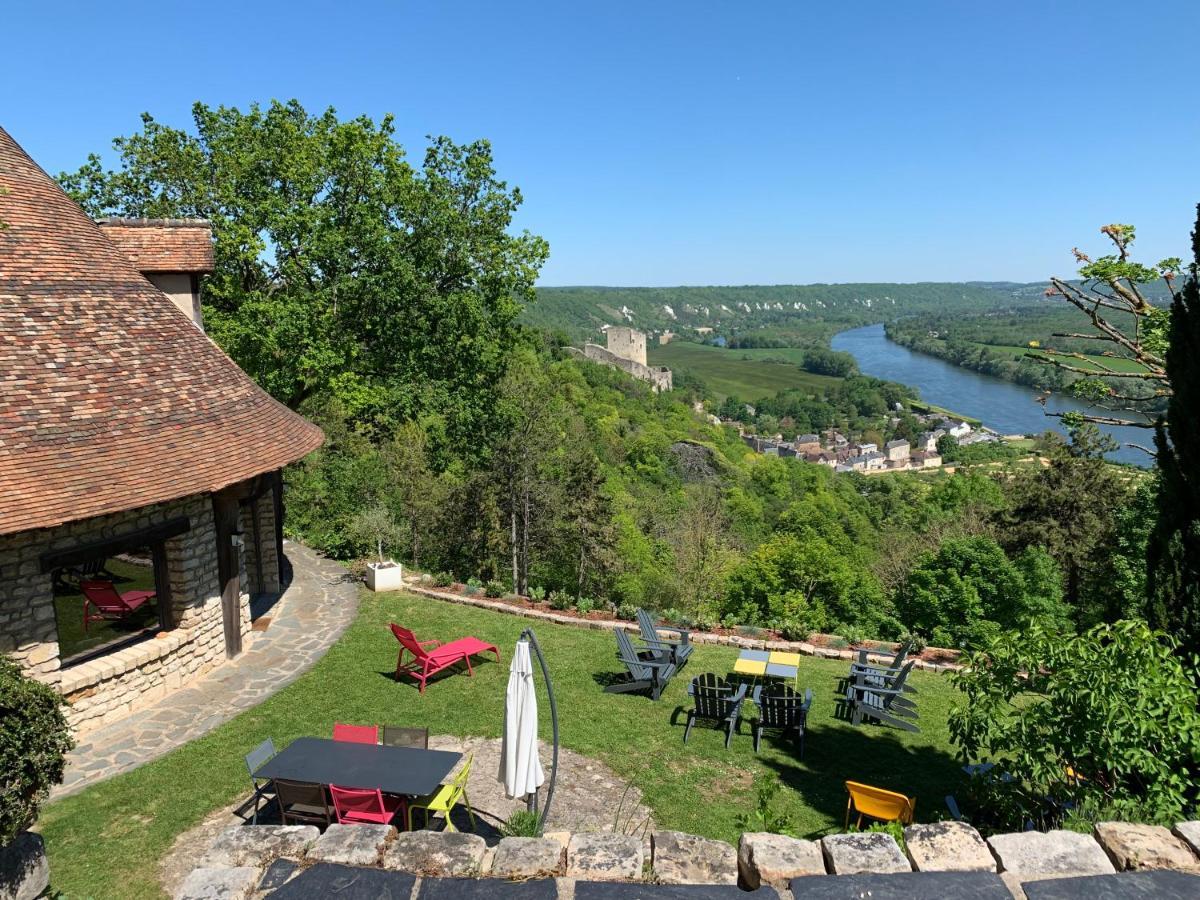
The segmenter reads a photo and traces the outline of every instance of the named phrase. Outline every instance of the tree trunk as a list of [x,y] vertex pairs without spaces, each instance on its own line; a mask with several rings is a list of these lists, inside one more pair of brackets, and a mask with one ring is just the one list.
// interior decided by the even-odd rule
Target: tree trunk
[[517,516],[517,510],[514,496],[511,505],[511,528],[510,535],[513,591],[520,593],[519,584],[519,550]]
[[530,501],[528,485],[526,485],[523,500],[522,558],[521,583],[516,592],[523,596],[528,596],[529,541],[530,513]]

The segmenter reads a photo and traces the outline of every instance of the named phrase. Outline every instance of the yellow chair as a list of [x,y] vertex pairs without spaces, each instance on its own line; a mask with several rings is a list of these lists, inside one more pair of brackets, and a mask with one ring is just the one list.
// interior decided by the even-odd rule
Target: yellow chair
[[451,818],[451,811],[461,799],[467,810],[472,829],[475,827],[473,812],[466,793],[466,787],[473,759],[473,753],[467,759],[461,770],[451,783],[441,785],[438,790],[427,796],[413,799],[408,803],[407,818],[408,831],[412,831],[412,812],[415,807],[424,810],[424,823],[428,827],[429,812],[444,812],[446,821],[445,831],[456,831]]
[[864,816],[884,822],[898,821],[904,824],[912,824],[915,808],[915,798],[910,798],[902,794],[847,780],[845,785],[849,795],[846,813],[845,827],[848,828],[852,810],[858,813],[857,827],[861,827]]

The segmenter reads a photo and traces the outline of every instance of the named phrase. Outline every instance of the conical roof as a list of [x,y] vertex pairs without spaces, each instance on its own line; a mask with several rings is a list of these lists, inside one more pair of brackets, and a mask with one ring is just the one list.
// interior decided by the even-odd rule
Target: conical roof
[[148,282],[74,201],[0,128],[0,305],[0,534],[44,527],[215,490],[291,463],[321,445],[322,431],[266,394],[161,292]]

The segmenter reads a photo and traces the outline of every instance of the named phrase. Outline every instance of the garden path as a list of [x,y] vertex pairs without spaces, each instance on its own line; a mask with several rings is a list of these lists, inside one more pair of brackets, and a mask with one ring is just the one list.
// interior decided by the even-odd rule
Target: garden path
[[283,549],[292,571],[291,582],[269,610],[271,621],[265,631],[254,631],[246,650],[237,658],[218,667],[191,686],[172,693],[125,718],[86,734],[68,757],[65,781],[51,794],[55,798],[71,794],[91,784],[135,768],[205,734],[289,684],[315,664],[353,621],[358,607],[358,584],[340,564],[319,556],[315,550],[287,540]]

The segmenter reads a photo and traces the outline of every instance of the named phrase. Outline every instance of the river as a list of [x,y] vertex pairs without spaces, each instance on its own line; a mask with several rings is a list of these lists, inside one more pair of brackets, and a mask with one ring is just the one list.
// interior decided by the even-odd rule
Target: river
[[[882,323],[843,331],[832,338],[832,349],[852,354],[864,374],[917,387],[921,400],[980,420],[988,427],[1002,434],[1038,434],[1050,429],[1064,432],[1059,419],[1045,415],[1036,400],[1036,390],[950,364],[936,357],[912,351],[888,339]],[[1121,443],[1121,447],[1110,455],[1111,459],[1146,467],[1152,463],[1146,452],[1125,445],[1130,442],[1150,446],[1153,441],[1153,432],[1145,429],[1126,427],[1098,426]],[[1087,407],[1070,397],[1052,393],[1045,407],[1050,412],[1085,411]]]

